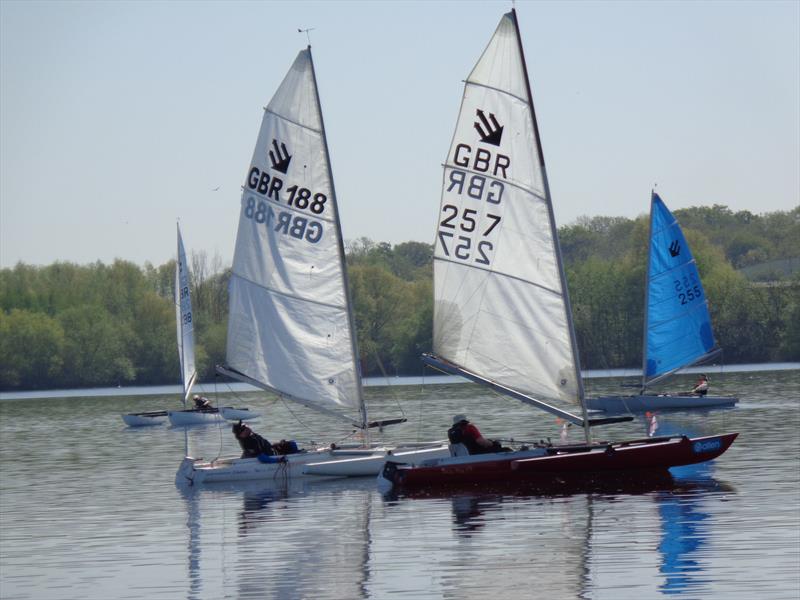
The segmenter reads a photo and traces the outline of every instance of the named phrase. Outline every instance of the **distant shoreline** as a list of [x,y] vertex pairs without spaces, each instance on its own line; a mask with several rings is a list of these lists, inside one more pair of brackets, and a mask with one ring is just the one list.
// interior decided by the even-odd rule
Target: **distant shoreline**
[[[45,390],[10,392],[0,392],[0,400],[40,399],[49,398],[133,396],[167,394],[182,394],[182,385],[166,385],[164,386],[139,386],[94,388],[59,390]],[[421,385],[440,385],[470,383],[465,379],[457,376],[445,375],[425,376],[369,377],[364,379],[363,387],[379,387]],[[703,373],[718,374],[746,372],[758,372],[800,370],[800,362],[772,363],[693,367],[682,370],[679,374]],[[250,384],[238,383],[201,383],[192,388],[199,393],[226,393],[260,391]],[[631,368],[623,369],[591,370],[583,371],[583,378],[588,379],[623,377],[638,378],[641,374],[640,370]]]

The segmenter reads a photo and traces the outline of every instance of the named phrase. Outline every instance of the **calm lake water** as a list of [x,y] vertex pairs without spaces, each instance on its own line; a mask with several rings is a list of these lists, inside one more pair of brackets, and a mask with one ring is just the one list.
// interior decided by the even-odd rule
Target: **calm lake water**
[[[707,434],[738,430],[741,435],[728,452],[712,463],[673,470],[673,480],[629,489],[525,491],[480,489],[390,497],[380,495],[373,479],[199,488],[184,493],[174,485],[174,475],[183,453],[185,430],[163,426],[129,430],[119,418],[122,413],[179,406],[176,395],[4,400],[0,405],[0,598],[9,599],[207,598],[408,599],[467,598],[638,599],[662,597],[797,600],[800,595],[800,371],[715,374],[711,390],[741,397],[736,409],[657,414],[658,433]],[[470,384],[367,388],[372,417],[405,415],[410,421],[383,434],[388,441],[442,439],[454,413],[466,412],[487,436],[523,439],[559,438],[560,426],[552,417]],[[210,398],[263,411],[253,428],[270,439],[329,442],[348,435],[314,413],[282,404],[257,392]],[[191,427],[187,434],[194,453],[208,457],[237,452],[228,426]],[[643,418],[594,431],[597,438],[644,437],[651,423]],[[620,391],[616,380],[587,380],[589,394]],[[694,378],[687,376],[674,380],[675,388],[686,388]],[[574,442],[582,438],[578,430],[568,433]]]

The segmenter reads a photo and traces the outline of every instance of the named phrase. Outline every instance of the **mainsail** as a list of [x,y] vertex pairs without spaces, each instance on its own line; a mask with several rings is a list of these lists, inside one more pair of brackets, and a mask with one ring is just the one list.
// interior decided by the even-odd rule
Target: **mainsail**
[[513,9],[502,18],[491,40],[467,80],[455,132],[445,164],[434,258],[434,352],[441,358],[501,386],[538,399],[581,405],[583,392],[569,304],[545,167],[515,13]]
[[226,365],[220,371],[328,414],[345,418],[339,409],[358,409],[358,425],[366,424],[352,315],[348,295],[341,230],[310,47],[300,52],[265,111],[241,198],[240,217],[229,290],[229,316]]
[[651,200],[650,227],[650,240],[645,307],[645,335],[643,359],[643,387],[682,368],[709,358],[717,351],[707,301],[694,258],[678,222],[657,194],[653,192]]
[[177,342],[181,367],[181,372],[183,387],[183,399],[185,403],[197,376],[195,364],[192,308],[191,303],[189,279],[189,271],[179,225],[177,229],[177,259],[175,273],[175,281],[174,300],[176,316]]

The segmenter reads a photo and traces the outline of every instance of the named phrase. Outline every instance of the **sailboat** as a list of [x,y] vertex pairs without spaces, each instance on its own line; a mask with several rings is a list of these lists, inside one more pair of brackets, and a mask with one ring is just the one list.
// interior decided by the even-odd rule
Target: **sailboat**
[[245,408],[225,407],[221,408],[191,409],[186,408],[187,402],[197,378],[194,350],[193,318],[189,286],[189,272],[183,243],[179,225],[177,229],[177,258],[175,269],[174,301],[176,317],[177,344],[181,368],[183,411],[151,411],[122,415],[124,422],[130,426],[140,426],[162,424],[168,417],[172,425],[190,425],[208,423],[219,421],[220,417],[241,420],[258,417],[258,414]]
[[593,442],[590,427],[633,419],[628,417],[591,418],[586,407],[573,323],[545,165],[515,10],[503,16],[492,38],[467,79],[457,125],[445,165],[434,255],[434,353],[422,356],[424,361],[437,369],[475,381],[583,428],[585,443],[576,445],[532,444],[515,451],[463,456],[454,446],[453,456],[416,466],[388,460],[379,480],[382,488],[563,478],[569,476],[584,478],[630,470],[662,470],[672,466],[710,460],[723,453],[737,437],[736,433],[692,439],[682,436],[633,440],[617,443]]
[[653,191],[651,198],[648,265],[645,292],[645,319],[641,389],[638,395],[608,396],[587,399],[588,408],[610,412],[640,412],[664,409],[718,408],[734,406],[738,400],[734,397],[687,393],[679,394],[662,394],[646,393],[647,388],[682,369],[711,360],[721,352],[714,338],[707,300],[693,255],[678,222],[658,195]]
[[343,239],[310,46],[300,52],[266,109],[241,197],[240,216],[229,289],[229,319],[225,366],[218,366],[218,372],[304,406],[357,430],[364,436],[363,443],[299,452],[265,462],[252,458],[223,458],[211,461],[186,456],[177,475],[178,482],[203,482],[273,478],[277,474],[295,477],[307,475],[320,477],[374,475],[380,471],[388,452],[404,454],[409,461],[448,454],[447,445],[440,442],[404,448],[374,445],[369,441],[369,429],[402,422],[404,418],[370,422],[364,401],[352,310],[348,290]]

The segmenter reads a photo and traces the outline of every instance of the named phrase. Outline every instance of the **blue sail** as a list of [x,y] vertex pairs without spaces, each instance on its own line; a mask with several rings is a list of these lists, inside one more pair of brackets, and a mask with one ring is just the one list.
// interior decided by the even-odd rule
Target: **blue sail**
[[650,240],[646,312],[645,370],[644,377],[646,382],[694,363],[716,348],[706,297],[695,261],[678,222],[657,194],[653,193],[651,205]]

